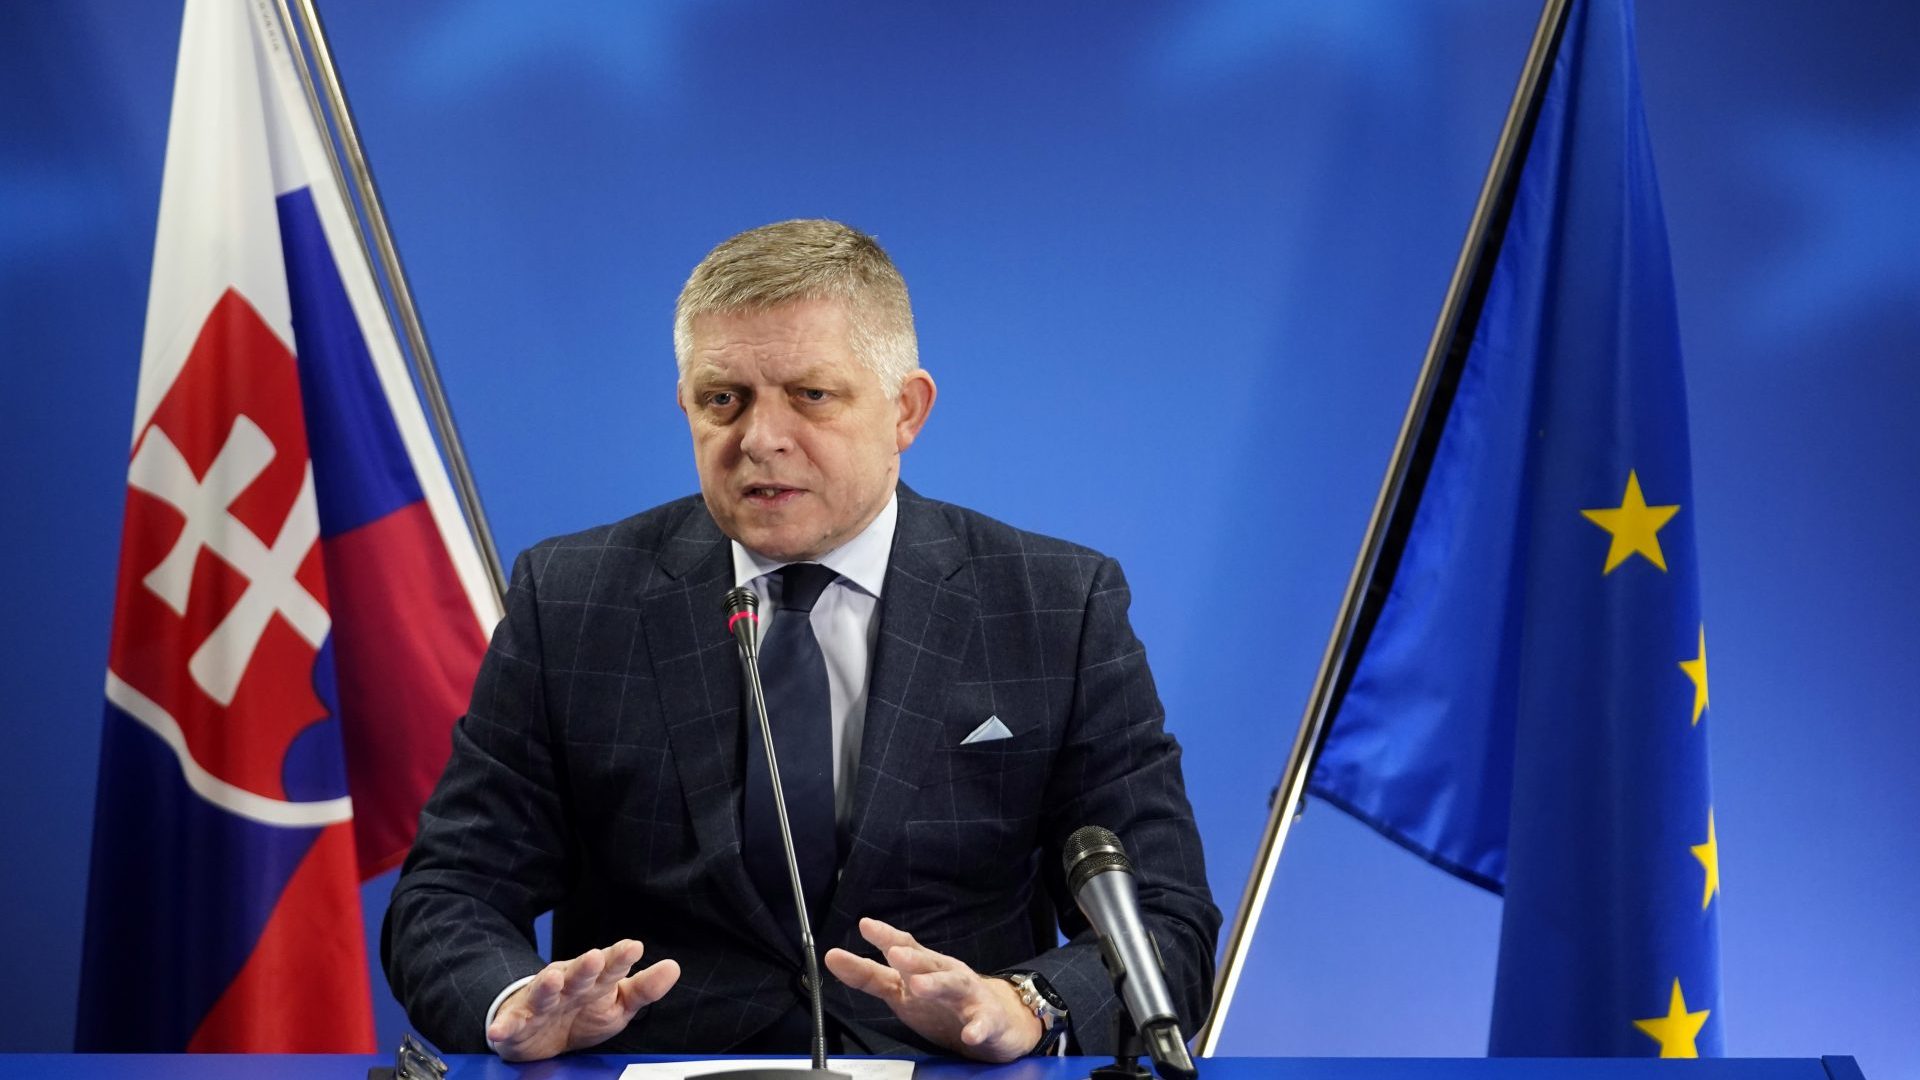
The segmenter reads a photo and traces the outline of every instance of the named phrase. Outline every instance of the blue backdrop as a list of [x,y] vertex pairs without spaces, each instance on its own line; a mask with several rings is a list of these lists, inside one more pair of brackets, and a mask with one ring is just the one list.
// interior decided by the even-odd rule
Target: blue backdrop
[[[693,489],[686,430],[672,403],[670,304],[687,269],[720,237],[779,217],[837,216],[878,234],[908,275],[941,402],[904,472],[918,488],[1118,555],[1187,766],[1221,905],[1236,904],[1276,775],[1311,679],[1538,9],[1533,0],[1217,0],[1185,4],[933,5],[330,0],[324,9],[502,549],[623,515]],[[1920,1075],[1920,830],[1916,785],[1920,578],[1909,565],[1920,442],[1909,415],[1920,402],[1920,9],[1907,4],[1701,0],[1640,11],[1645,91],[1670,224],[1693,411],[1696,518],[1713,649],[1715,806],[1722,854],[1727,1047],[1742,1056],[1856,1052],[1872,1076]],[[0,6],[0,500],[0,564],[9,568],[0,689],[16,743],[0,799],[9,872],[0,878],[0,1051],[69,1045],[118,525],[178,23],[177,5],[70,0]],[[1224,1050],[1289,1054],[1478,1054],[1485,1048],[1498,905],[1323,807],[1310,808],[1284,860]],[[1237,644],[1222,614],[1251,589],[1265,617],[1262,642]],[[387,882],[366,889],[369,925],[376,925]],[[383,1041],[404,1022],[385,1005]]]

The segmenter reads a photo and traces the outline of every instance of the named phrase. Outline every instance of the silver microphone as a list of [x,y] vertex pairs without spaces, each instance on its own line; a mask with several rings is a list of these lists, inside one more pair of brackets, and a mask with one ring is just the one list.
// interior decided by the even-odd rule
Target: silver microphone
[[1086,826],[1071,834],[1063,850],[1063,865],[1071,894],[1102,940],[1103,953],[1126,1008],[1163,1078],[1189,1078],[1197,1074],[1179,1028],[1178,1016],[1167,986],[1159,948],[1142,921],[1131,863],[1115,834],[1098,826]]

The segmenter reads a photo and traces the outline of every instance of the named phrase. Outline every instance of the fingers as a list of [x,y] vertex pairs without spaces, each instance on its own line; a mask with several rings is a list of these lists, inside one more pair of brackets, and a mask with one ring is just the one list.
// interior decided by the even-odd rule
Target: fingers
[[895,970],[907,975],[959,969],[967,970],[963,964],[949,956],[918,945],[896,945],[882,950],[888,964]]
[[833,975],[850,988],[884,999],[898,999],[901,988],[901,976],[890,967],[856,955],[843,949],[829,949],[824,958],[825,964]]
[[595,949],[588,951],[567,964],[563,978],[561,994],[566,997],[578,997],[594,989],[607,966],[604,950]]
[[956,959],[920,945],[911,935],[877,919],[863,918],[859,924],[862,937],[879,949],[885,963],[881,964],[839,949],[829,950],[825,958],[829,970],[848,985],[876,996],[898,999],[905,995],[944,997],[967,990],[974,978],[972,970]]
[[970,1002],[977,994],[976,983],[978,977],[969,971],[945,969],[911,975],[905,981],[907,991],[917,998],[948,1003],[957,1009],[962,1005]]
[[898,945],[915,946],[919,943],[911,935],[877,919],[863,917],[860,921],[859,928],[863,938],[883,952],[890,947]]
[[602,950],[605,955],[608,969],[616,980],[624,978],[629,971],[644,955],[645,949],[642,943],[633,939],[623,939]]
[[[549,1045],[564,1039],[583,1010],[611,1011],[625,1007],[623,988],[627,972],[645,952],[641,943],[628,938],[603,949],[589,950],[574,959],[547,964],[524,989],[505,1000],[485,1033],[504,1058],[543,1057],[560,1051]],[[662,995],[678,978],[678,966],[665,960],[636,977],[638,993],[654,992],[626,1012],[630,1013]]]
[[905,974],[913,974],[950,968],[966,968],[959,961],[920,945],[912,935],[877,919],[861,918],[859,926],[862,937],[879,950],[889,966]]
[[556,961],[541,970],[527,988],[527,993],[521,1000],[520,1004],[527,1013],[537,1016],[548,1012],[553,1008],[563,992],[567,975],[572,969],[572,961]]
[[572,960],[552,962],[536,976],[525,999],[526,1008],[537,1015],[565,1005],[569,1000],[587,995],[599,988],[602,978],[610,974],[615,982],[638,959],[642,949],[640,943],[629,939],[604,949],[591,949]]
[[540,1055],[537,1047],[545,1030],[551,1027],[552,1005],[564,980],[563,964],[554,963],[545,968],[526,986],[508,997],[497,1011],[493,1022],[486,1030],[487,1037],[504,1060],[519,1060]]
[[1038,1042],[1041,1032],[1039,1020],[1023,1005],[1009,983],[980,976],[965,962],[919,944],[912,935],[879,920],[865,917],[859,924],[861,936],[878,950],[885,963],[868,960],[840,948],[827,951],[825,965],[844,984],[883,1000],[900,1020],[935,1043],[979,1060],[1006,1062],[1022,1056]]
[[965,965],[952,958],[921,946],[896,944],[883,950],[884,964],[838,949],[829,950],[825,957],[827,969],[846,985],[899,1006],[913,999],[942,1004],[956,1011],[976,993],[977,976]]
[[597,978],[588,989],[588,996],[595,999],[615,994],[634,965],[644,953],[644,947],[637,941],[626,939],[602,950],[603,964]]
[[663,960],[617,982],[615,988],[620,1008],[629,1018],[641,1008],[658,1000],[676,983],[682,971],[676,960]]

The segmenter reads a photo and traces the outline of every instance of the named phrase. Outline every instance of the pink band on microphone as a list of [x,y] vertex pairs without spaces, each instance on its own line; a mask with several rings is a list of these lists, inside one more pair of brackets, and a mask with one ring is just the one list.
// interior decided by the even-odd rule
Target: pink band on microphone
[[757,616],[754,612],[746,611],[742,611],[734,614],[729,618],[727,626],[730,633],[734,631],[735,625],[739,620],[744,618],[751,620],[757,625],[758,620]]

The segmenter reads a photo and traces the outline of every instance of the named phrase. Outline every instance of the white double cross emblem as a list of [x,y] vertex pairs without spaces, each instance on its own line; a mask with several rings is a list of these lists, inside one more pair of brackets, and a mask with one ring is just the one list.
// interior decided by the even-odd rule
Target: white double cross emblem
[[189,672],[200,687],[221,706],[228,706],[272,617],[278,613],[307,642],[318,650],[331,627],[329,612],[295,578],[301,564],[320,536],[311,462],[307,463],[300,491],[270,547],[229,511],[233,503],[261,474],[275,457],[275,447],[259,426],[241,414],[204,477],[197,478],[182,454],[157,425],[149,429],[130,466],[129,484],[166,501],[186,517],[185,526],[170,553],[142,582],[178,614],[186,613],[197,558],[202,547],[216,555],[248,580],[243,595],[189,660]]

